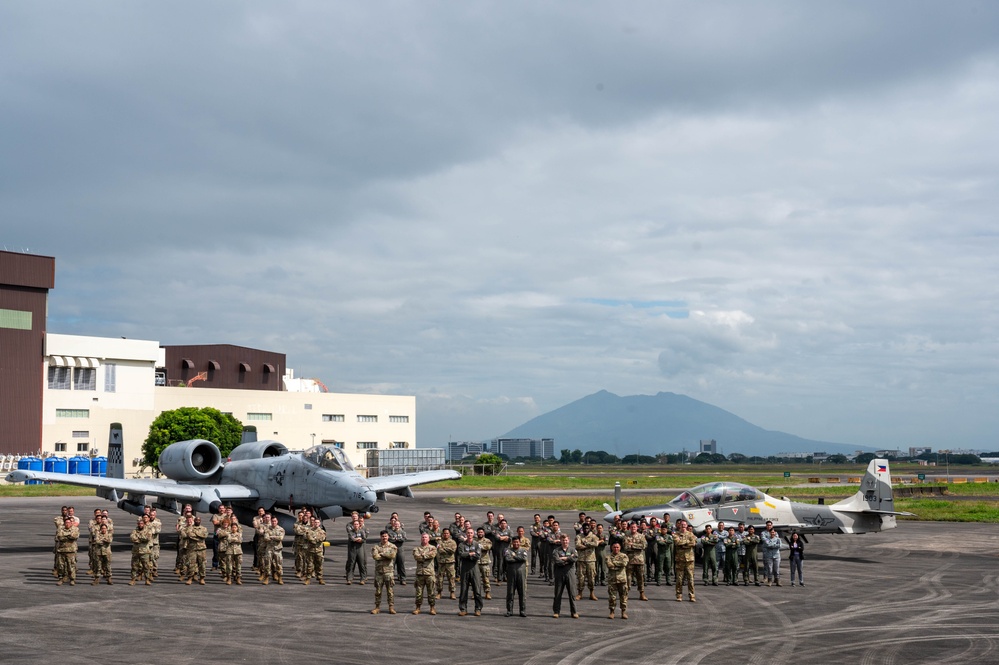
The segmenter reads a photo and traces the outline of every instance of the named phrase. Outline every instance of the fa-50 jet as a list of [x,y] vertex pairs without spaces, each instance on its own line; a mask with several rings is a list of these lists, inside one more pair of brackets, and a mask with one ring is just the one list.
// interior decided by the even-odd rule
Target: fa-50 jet
[[861,483],[861,488],[851,497],[830,505],[807,504],[774,497],[747,485],[733,482],[712,482],[684,491],[667,504],[641,507],[625,511],[614,510],[607,504],[603,504],[609,512],[604,519],[612,524],[618,514],[625,520],[669,516],[672,522],[683,518],[699,533],[709,524],[716,528],[720,520],[730,525],[742,522],[759,527],[769,520],[780,531],[795,531],[804,534],[841,533],[856,534],[896,528],[896,516],[913,514],[895,511],[888,460],[876,459],[871,461]]
[[[115,423],[110,429],[108,477],[20,470],[7,474],[8,482],[36,480],[94,487],[98,496],[116,502],[120,509],[141,515],[148,496],[155,497],[154,507],[180,515],[182,504],[190,503],[195,511],[216,513],[223,504],[230,504],[240,521],[248,524],[258,508],[292,510],[303,505],[317,509],[323,519],[340,517],[351,512],[378,512],[376,501],[390,494],[413,497],[410,486],[460,478],[460,474],[452,470],[439,470],[366,478],[356,471],[342,450],[333,446],[316,445],[301,453],[291,453],[285,445],[273,440],[246,441],[235,448],[224,462],[219,449],[213,442],[198,439],[173,443],[163,450],[158,461],[159,470],[169,479],[124,479],[121,426]],[[291,515],[278,513],[281,522],[292,522]]]

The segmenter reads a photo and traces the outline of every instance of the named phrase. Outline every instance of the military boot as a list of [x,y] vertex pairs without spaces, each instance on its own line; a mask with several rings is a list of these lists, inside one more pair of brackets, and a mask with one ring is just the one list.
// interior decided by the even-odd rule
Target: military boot
[[612,620],[615,618],[615,614],[613,609],[612,609],[609,614],[608,618]]
[[430,610],[430,615],[436,615],[437,613],[434,605],[431,605]]
[[417,615],[421,613],[421,608],[420,604],[417,604],[415,608],[412,612],[412,614]]
[[598,599],[593,591],[591,590],[589,598],[590,600],[594,601],[598,600]]
[[626,610],[622,610],[621,614],[621,618],[625,620],[629,619],[628,618],[627,612]]
[[647,601],[649,600],[643,590],[642,592],[640,592],[639,600],[643,601]]
[[380,612],[379,606],[377,604],[373,610],[371,610],[371,614],[379,614]]
[[193,582],[194,577],[190,577],[185,581],[185,585],[191,585]]
[[394,605],[391,605],[390,603],[388,613],[392,615],[396,614],[396,610],[394,609]]

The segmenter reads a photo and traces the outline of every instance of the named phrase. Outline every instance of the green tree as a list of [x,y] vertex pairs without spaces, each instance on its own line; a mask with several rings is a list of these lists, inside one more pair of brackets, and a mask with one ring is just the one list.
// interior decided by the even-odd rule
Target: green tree
[[574,449],[571,453],[571,459],[572,463],[577,463],[575,464],[581,463],[583,455],[582,451],[578,449]]
[[225,414],[214,408],[184,407],[162,412],[151,424],[148,436],[142,446],[143,464],[158,470],[158,459],[164,448],[175,442],[193,439],[204,439],[212,442],[220,449],[223,460],[240,443],[242,434],[242,424],[230,414]]
[[495,454],[487,453],[483,453],[476,458],[474,469],[476,475],[497,475],[502,468],[503,462],[501,457]]
[[855,458],[854,463],[862,465],[868,465],[876,457],[874,453],[862,453]]

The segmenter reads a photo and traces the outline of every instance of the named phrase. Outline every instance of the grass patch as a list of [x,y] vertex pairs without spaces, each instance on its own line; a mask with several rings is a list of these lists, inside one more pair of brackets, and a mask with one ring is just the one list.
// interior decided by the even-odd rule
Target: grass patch
[[915,513],[917,517],[899,517],[900,520],[938,521],[968,522],[999,523],[999,501],[948,501],[944,499],[899,499],[895,501],[897,510]]
[[[786,479],[782,475],[742,476],[736,474],[688,475],[644,474],[619,474],[573,476],[568,474],[546,475],[539,474],[535,475],[520,474],[497,476],[465,476],[459,481],[449,481],[434,483],[431,487],[435,489],[450,489],[467,490],[484,489],[495,490],[602,489],[612,494],[615,482],[620,482],[623,490],[639,488],[685,489],[709,482],[726,481],[740,482],[758,487],[795,486],[795,479]],[[801,482],[808,480],[802,477]]]
[[29,485],[19,483],[17,484],[0,484],[0,497],[46,497],[69,496],[95,496],[95,489],[91,487],[76,486],[57,483]]

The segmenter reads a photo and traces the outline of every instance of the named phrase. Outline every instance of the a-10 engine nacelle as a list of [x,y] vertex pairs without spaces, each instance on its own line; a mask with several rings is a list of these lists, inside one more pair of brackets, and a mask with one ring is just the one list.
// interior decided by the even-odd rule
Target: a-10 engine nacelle
[[160,455],[158,463],[159,470],[171,479],[179,481],[206,481],[216,474],[222,467],[222,460],[220,451],[215,444],[207,440],[196,439],[174,443],[166,447]]
[[277,441],[271,440],[261,440],[243,443],[232,450],[229,457],[230,461],[257,459],[282,456],[288,453],[288,448],[283,444]]

